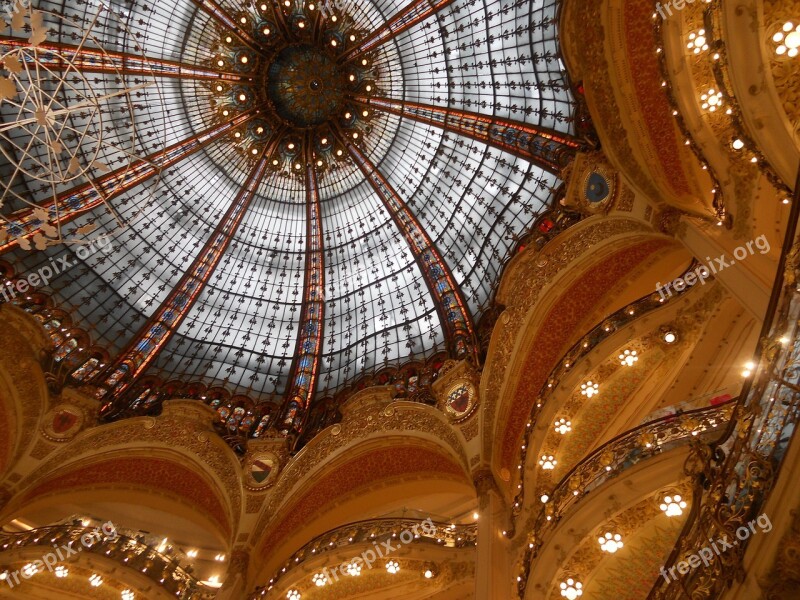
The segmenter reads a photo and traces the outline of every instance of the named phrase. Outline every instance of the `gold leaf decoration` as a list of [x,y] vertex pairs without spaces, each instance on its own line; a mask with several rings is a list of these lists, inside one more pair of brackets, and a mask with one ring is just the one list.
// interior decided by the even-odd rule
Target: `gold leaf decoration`
[[16,97],[17,93],[17,89],[15,85],[11,80],[4,77],[0,77],[0,101]]
[[[14,74],[19,74],[22,70],[22,65],[17,57],[13,55],[9,55],[4,59],[3,63],[5,68],[10,72]],[[1,20],[0,23],[4,23]]]
[[36,249],[41,250],[45,250],[47,247],[47,241],[46,237],[39,232],[37,232],[33,237],[33,239]]

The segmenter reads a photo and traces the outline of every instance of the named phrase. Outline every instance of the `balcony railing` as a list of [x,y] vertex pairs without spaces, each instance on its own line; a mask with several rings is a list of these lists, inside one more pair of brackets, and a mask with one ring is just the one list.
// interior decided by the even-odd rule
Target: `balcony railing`
[[729,421],[736,401],[732,400],[726,403],[659,418],[624,433],[602,445],[573,467],[558,483],[543,504],[541,509],[528,536],[528,544],[524,558],[525,573],[518,584],[519,596],[523,598],[532,563],[535,559],[547,535],[564,516],[583,498],[606,482],[616,477],[644,460],[695,440],[713,436],[715,432],[720,432]]
[[[173,558],[167,556],[151,546],[126,535],[118,534],[114,537],[105,537],[101,534],[96,534],[94,528],[68,525],[57,525],[13,533],[0,531],[0,562],[5,554],[27,547],[42,547],[47,554],[52,551],[53,547],[70,546],[76,550],[102,556],[115,561],[124,567],[146,576],[176,599],[183,600],[211,600],[216,594],[216,590],[206,587],[195,578]],[[68,565],[69,559],[58,563]],[[91,543],[82,541],[82,539],[91,539]],[[83,538],[89,534],[92,538]]]
[[353,523],[329,531],[313,539],[293,554],[270,580],[267,587],[258,589],[250,595],[251,600],[260,600],[272,589],[277,582],[305,561],[350,545],[368,544],[370,548],[382,542],[393,540],[403,544],[426,544],[454,548],[462,548],[475,546],[477,538],[477,526],[473,524],[459,525],[419,519],[399,518],[382,518]]
[[800,206],[800,176],[799,172],[795,193],[775,282],[753,362],[759,363],[754,375],[746,382],[725,435],[707,446],[700,446],[687,463],[694,478],[692,507],[676,544],[664,567],[668,571],[687,557],[706,547],[709,541],[724,538],[737,541],[731,547],[678,578],[669,579],[658,577],[648,598],[654,600],[719,598],[735,580],[743,577],[742,566],[750,536],[739,537],[738,533],[760,514],[781,472],[785,456],[800,417],[800,289],[800,243],[796,237]]
[[[572,347],[552,370],[546,382],[542,387],[531,409],[524,440],[521,448],[518,469],[520,476],[517,493],[512,504],[511,523],[509,530],[510,538],[516,534],[517,519],[526,505],[525,498],[526,491],[525,470],[528,452],[532,451],[531,444],[531,436],[534,430],[533,426],[542,408],[558,388],[560,381],[578,362],[615,333],[632,322],[663,307],[686,294],[693,286],[685,286],[682,290],[665,298],[655,291],[622,308],[598,324],[577,342]],[[701,264],[694,259],[682,275],[695,271]]]

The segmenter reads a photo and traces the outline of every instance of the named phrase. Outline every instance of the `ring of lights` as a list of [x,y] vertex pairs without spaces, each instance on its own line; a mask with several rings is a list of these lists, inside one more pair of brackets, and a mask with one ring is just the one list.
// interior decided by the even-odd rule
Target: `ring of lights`
[[258,141],[241,128],[232,134],[236,152],[254,161],[269,143],[269,164],[273,171],[305,177],[305,166],[313,167],[320,175],[350,162],[345,143],[363,148],[372,130],[373,111],[358,107],[348,95],[371,96],[379,93],[379,70],[373,67],[377,52],[365,52],[348,55],[367,34],[362,21],[348,14],[344,5],[324,10],[312,3],[296,4],[271,0],[245,7],[234,15],[238,25],[251,40],[247,43],[226,29],[218,26],[208,66],[233,71],[241,76],[240,83],[217,81],[206,86],[210,93],[213,121],[224,122],[247,110],[256,109],[261,116],[259,124],[268,134]]

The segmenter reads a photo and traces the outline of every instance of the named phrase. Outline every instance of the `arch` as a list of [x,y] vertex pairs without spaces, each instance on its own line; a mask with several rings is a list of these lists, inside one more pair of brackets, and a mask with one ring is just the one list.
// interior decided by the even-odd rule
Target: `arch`
[[264,573],[269,572],[288,554],[315,536],[335,526],[359,519],[366,509],[391,506],[390,499],[407,499],[435,493],[468,495],[474,493],[471,483],[461,467],[440,452],[426,445],[419,445],[406,442],[405,446],[399,446],[400,437],[384,439],[395,443],[394,447],[375,448],[325,469],[325,474],[316,477],[296,500],[285,506],[275,518],[260,543],[258,555],[264,560],[259,566]]
[[0,329],[0,477],[14,465],[27,444],[32,442],[40,419],[47,409],[48,396],[47,385],[39,360],[50,345],[50,341],[39,324],[19,308],[5,303],[0,309],[0,319],[4,325]]
[[63,505],[76,504],[89,508],[95,502],[143,506],[166,513],[187,518],[199,526],[215,531],[219,539],[227,544],[232,532],[231,518],[221,491],[214,486],[203,473],[200,464],[187,465],[185,456],[171,456],[169,451],[148,452],[149,456],[139,455],[129,448],[123,451],[104,454],[103,459],[84,462],[41,479],[15,499],[2,513],[7,517],[18,518],[24,514],[58,509]]
[[792,188],[795,181],[800,157],[800,134],[797,123],[793,123],[785,107],[792,106],[796,107],[797,91],[791,84],[791,80],[782,80],[777,76],[780,72],[773,63],[768,41],[774,32],[769,29],[783,22],[784,10],[780,3],[763,3],[756,0],[745,0],[734,5],[721,3],[723,30],[729,67],[730,82],[741,108],[741,114],[748,132],[784,181]]
[[[565,0],[562,15],[562,46],[572,79],[581,81],[586,91],[587,102],[600,138],[604,140],[603,148],[611,163],[626,175],[634,187],[655,202],[668,204],[690,213],[713,215],[712,203],[714,183],[684,140],[684,136],[672,116],[672,109],[664,88],[654,28],[653,7],[650,3],[633,0],[615,0],[611,2],[585,2]],[[586,23],[593,23],[597,35],[584,35]]]
[[[544,315],[539,328],[529,327],[523,340],[525,346],[517,356],[521,377],[513,383],[512,402],[503,406],[498,421],[501,444],[499,456],[501,465],[506,468],[510,467],[517,449],[517,443],[524,430],[525,422],[539,390],[545,384],[547,375],[571,342],[581,334],[580,326],[589,310],[600,303],[615,290],[618,281],[628,275],[642,262],[654,253],[668,245],[662,240],[650,239],[633,243],[629,247],[614,251],[608,258],[597,263],[582,273],[580,279],[568,286],[546,312],[537,307],[537,312]],[[539,315],[531,314],[530,321]],[[534,330],[537,335],[530,335]]]
[[78,501],[84,506],[103,501],[128,505],[137,504],[188,520],[207,529],[225,546],[229,545],[238,525],[242,504],[241,468],[233,452],[212,430],[212,410],[194,401],[175,401],[166,405],[162,415],[157,418],[141,417],[85,430],[18,484],[14,500],[0,512],[0,523],[28,512],[59,511],[59,506]]
[[359,448],[372,440],[382,440],[388,435],[398,434],[412,441],[416,439],[431,444],[467,472],[467,460],[463,445],[463,439],[454,432],[447,419],[439,410],[423,404],[406,401],[389,401],[386,388],[372,388],[352,397],[345,409],[346,415],[342,422],[326,429],[297,454],[281,474],[272,497],[267,515],[262,515],[258,531],[266,525],[265,518],[279,509],[283,499],[296,494],[310,475],[335,461],[339,457],[359,452]]
[[499,302],[507,301],[507,308],[495,326],[481,383],[484,426],[484,453],[491,456],[495,470],[511,469],[530,410],[538,393],[556,362],[584,331],[618,309],[656,289],[651,275],[640,276],[644,268],[662,270],[667,276],[679,271],[689,262],[689,256],[675,241],[658,234],[632,219],[607,218],[589,218],[560,235],[540,252],[532,251],[522,252],[512,263],[498,293]]
[[[342,524],[363,520],[366,514],[378,515],[380,510],[390,511],[398,507],[397,500],[439,494],[473,500],[475,491],[465,465],[453,448],[422,428],[418,430],[377,429],[368,436],[345,443],[333,451],[328,450],[318,462],[314,450],[320,443],[315,439],[302,452],[309,452],[305,460],[298,454],[299,469],[287,468],[278,483],[255,531],[262,533],[254,543],[260,560],[258,568],[261,575],[267,574],[289,554],[317,535]],[[407,418],[409,413],[435,411],[430,407],[408,403],[394,403],[408,409],[401,414]]]
[[[580,503],[560,519],[546,536],[532,563],[521,565],[528,577],[525,599],[550,598],[550,591],[558,587],[558,577],[563,567],[581,548],[581,542],[575,539],[575,531],[583,532],[581,539],[594,537],[595,530],[632,508],[643,503],[651,503],[650,513],[658,514],[656,493],[663,489],[680,490],[685,478],[683,467],[689,453],[687,446],[682,446],[644,462],[628,471],[625,476],[610,480],[592,492],[593,500]],[[614,507],[610,512],[596,510],[599,496],[607,499],[608,505]],[[532,559],[528,553],[524,553],[523,561]],[[565,557],[564,548],[570,549]]]

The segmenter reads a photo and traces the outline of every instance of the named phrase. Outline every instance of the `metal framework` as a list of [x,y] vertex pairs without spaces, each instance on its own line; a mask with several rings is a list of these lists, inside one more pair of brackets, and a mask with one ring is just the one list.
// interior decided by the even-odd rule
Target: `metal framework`
[[217,141],[255,116],[255,111],[251,110],[236,117],[230,121],[215,126],[153,154],[142,160],[116,170],[103,177],[61,193],[54,199],[49,200],[37,208],[26,209],[11,216],[6,224],[6,232],[18,236],[9,238],[0,248],[1,254],[19,245],[18,238],[33,235],[42,222],[39,216],[39,210],[45,210],[54,221],[63,225],[72,221],[79,216],[129,191],[210,144]]
[[349,153],[379,197],[406,241],[425,279],[440,316],[440,320],[446,332],[449,350],[453,355],[460,358],[475,357],[477,350],[477,344],[471,316],[449,269],[435,245],[398,193],[374,165],[357,146],[345,141]]
[[[268,146],[262,153],[236,198],[194,261],[164,302],[106,371],[107,377],[101,374],[97,379],[113,390],[117,397],[134,382],[151,363],[164,345],[176,331],[213,273],[239,227],[251,203],[267,169],[270,150]],[[123,377],[120,370],[126,366]]]
[[349,61],[361,54],[367,53],[381,46],[454,2],[454,0],[415,0],[389,19],[381,26],[360,42],[341,57],[342,61]]
[[[135,5],[116,28],[109,20],[110,7],[85,4],[65,18],[58,0],[39,0],[47,12],[44,27],[52,37],[30,46],[29,30],[15,26],[0,44],[47,71],[24,100],[0,98],[0,127],[14,123],[14,102],[22,105],[54,78],[78,82],[57,94],[72,131],[105,132],[112,149],[98,159],[115,168],[95,170],[90,136],[72,138],[86,175],[80,184],[58,180],[50,194],[32,169],[14,181],[0,252],[28,246],[45,226],[87,222],[114,237],[113,255],[61,276],[53,296],[101,323],[138,323],[118,346],[119,329],[96,327],[99,345],[117,348],[112,365],[92,380],[122,413],[129,398],[155,381],[198,381],[207,388],[223,383],[231,394],[284,399],[277,417],[286,432],[301,433],[318,397],[332,398],[367,375],[438,355],[474,359],[479,355],[473,322],[488,305],[504,259],[549,204],[562,167],[583,145],[566,132],[571,129],[571,94],[552,59],[558,43],[551,23],[556,0],[534,5],[518,0],[506,15],[472,4],[445,10],[455,0],[414,0],[384,22],[370,6],[352,16],[345,7],[276,2],[246,4],[231,0],[188,0],[199,10],[160,2],[144,10]],[[285,115],[273,120],[276,103],[266,96],[261,78],[278,49],[295,44],[324,48],[347,85],[335,107],[317,128],[294,127]],[[37,134],[33,101],[27,131],[10,137],[44,169],[61,148],[49,139],[29,153],[24,145]],[[490,105],[492,113],[537,115],[537,125],[433,105],[468,107]],[[137,148],[166,148],[145,156],[126,154],[118,142],[135,138]],[[33,270],[58,251],[55,245],[22,260]],[[431,105],[383,97],[386,90],[430,100]],[[85,117],[82,110],[92,93],[105,102]],[[158,202],[140,200],[159,176]],[[148,305],[167,296],[142,327],[138,326]],[[197,226],[213,232],[204,246],[190,231]],[[196,28],[198,11],[208,13],[212,27]],[[127,86],[127,80],[158,88],[158,92]],[[498,39],[497,27],[521,33]],[[181,239],[195,239],[190,258]],[[536,82],[514,80],[519,75],[535,74]],[[486,76],[503,85],[480,87]],[[114,221],[138,227],[114,228]],[[270,170],[269,185],[258,185]]]
[[[210,69],[180,62],[146,57],[136,54],[95,49],[86,47],[54,42],[45,42],[37,46],[38,60],[52,69],[75,68],[85,73],[98,73],[128,75],[154,75],[162,77],[183,79],[216,80],[235,82],[243,81],[245,77],[233,71]],[[30,48],[30,41],[19,37],[0,35],[0,46],[15,48]]]
[[258,43],[247,30],[238,23],[235,18],[228,14],[218,3],[213,0],[190,0],[196,5],[209,15],[225,29],[233,33],[247,46],[254,51],[259,52],[260,48]]
[[[306,157],[305,177],[306,195],[306,233],[305,286],[299,326],[297,350],[290,373],[290,389],[282,411],[281,420],[286,426],[298,431],[302,430],[302,426],[293,426],[309,409],[316,387],[321,356],[321,344],[324,328],[325,300],[325,268],[323,248],[323,228],[317,174],[310,151]],[[296,410],[300,412],[297,418],[290,415]]]
[[482,142],[519,157],[550,171],[559,172],[574,156],[577,151],[585,148],[585,144],[571,136],[548,129],[510,120],[457,109],[447,109],[413,102],[381,98],[368,98],[363,96],[354,98],[362,107],[376,109],[437,127],[451,133],[467,137]]

